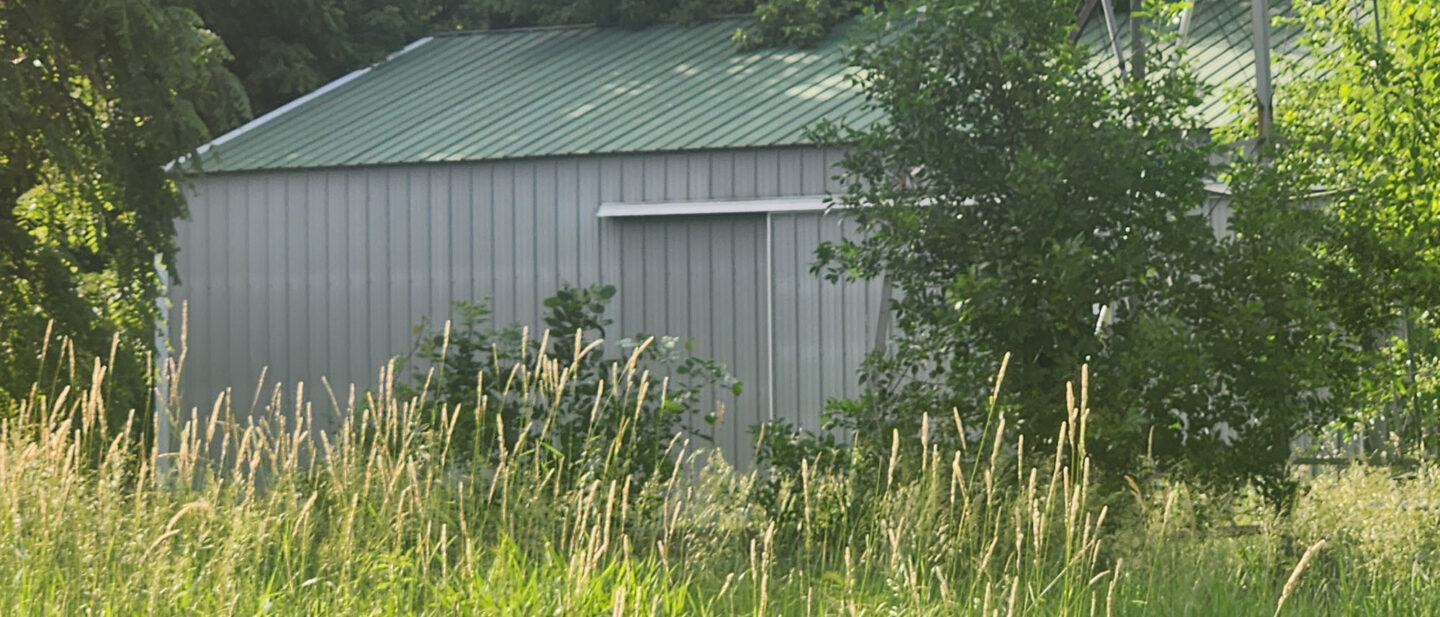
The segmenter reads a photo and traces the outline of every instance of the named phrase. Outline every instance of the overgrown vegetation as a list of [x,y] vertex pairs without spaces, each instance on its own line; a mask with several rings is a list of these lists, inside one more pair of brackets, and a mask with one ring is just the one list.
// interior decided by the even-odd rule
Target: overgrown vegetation
[[[669,452],[674,437],[683,427],[692,439],[710,441],[702,427],[715,424],[722,410],[704,408],[713,401],[714,388],[724,387],[739,395],[742,385],[721,364],[691,354],[692,343],[672,336],[637,335],[609,345],[601,345],[611,321],[604,314],[616,288],[599,284],[585,288],[564,287],[544,302],[546,331],[538,337],[517,323],[499,329],[490,323],[491,312],[485,304],[461,302],[454,306],[458,321],[438,329],[417,325],[418,345],[411,359],[416,365],[400,390],[402,397],[414,397],[424,403],[418,414],[433,431],[446,434],[454,457],[472,459],[497,455],[491,446],[498,442],[509,448],[543,433],[552,437],[550,444],[563,457],[574,459],[595,440],[626,445],[610,454],[618,468],[654,470],[665,475],[674,463]],[[564,373],[540,376],[552,387],[531,392],[529,370],[550,365],[570,368]],[[619,382],[618,369],[646,377],[642,385],[626,381],[626,391],[606,387]],[[458,413],[457,409],[482,404],[488,412],[485,416]]]
[[[1437,170],[1433,151],[1438,9],[1423,3],[1377,2],[1378,21],[1354,21],[1354,1],[1301,6],[1321,71],[1293,83],[1273,141],[1244,152],[1225,175],[1233,190],[1232,237],[1217,240],[1200,216],[1213,152],[1187,113],[1196,85],[1177,58],[1146,56],[1144,78],[1121,82],[1095,72],[1064,36],[1073,5],[1043,0],[902,5],[870,22],[877,45],[854,50],[861,82],[893,121],[883,126],[817,133],[852,147],[845,210],[869,235],[821,249],[831,276],[887,277],[897,289],[895,347],[868,362],[864,399],[834,404],[830,419],[854,438],[807,437],[775,424],[756,432],[768,468],[738,474],[680,429],[702,410],[706,389],[736,385],[675,339],[640,336],[604,347],[609,288],[565,289],[547,302],[549,334],[492,325],[483,305],[460,305],[457,325],[421,330],[413,375],[339,407],[340,427],[322,431],[299,392],[270,391],[252,416],[224,397],[215,412],[176,409],[179,450],[158,452],[146,438],[144,351],[155,283],[150,256],[170,250],[178,197],[159,165],[238,113],[220,45],[188,11],[167,3],[0,4],[0,121],[0,411],[0,602],[16,614],[956,615],[1438,615],[1440,592],[1430,565],[1440,554],[1440,471],[1423,461],[1413,473],[1359,467],[1303,478],[1285,467],[1294,432],[1335,422],[1394,419],[1381,437],[1398,453],[1423,452],[1436,418]],[[606,23],[696,18],[724,4],[649,2],[302,3],[281,43],[319,29],[336,36],[277,46],[248,72],[274,96],[384,49],[413,23],[461,25],[466,9],[507,24],[561,22],[594,9]],[[867,3],[778,0],[733,5],[758,11],[760,26],[741,45],[806,40]]]
[[1439,354],[1436,315],[1440,305],[1440,166],[1435,143],[1440,130],[1440,89],[1440,54],[1440,5],[1398,1],[1328,0],[1296,4],[1297,21],[1305,27],[1305,59],[1289,70],[1304,76],[1279,88],[1274,138],[1259,152],[1265,164],[1244,171],[1240,197],[1290,211],[1289,229],[1301,229],[1311,238],[1305,246],[1315,263],[1309,267],[1321,295],[1332,304],[1335,323],[1364,335],[1358,346],[1365,352],[1355,373],[1364,377],[1350,406],[1362,418],[1381,427],[1382,437],[1394,432],[1407,453],[1430,449],[1425,436],[1439,429],[1433,368]]
[[[1440,594],[1427,567],[1440,540],[1423,509],[1440,488],[1434,469],[1399,481],[1359,470],[1317,483],[1288,520],[1260,511],[1244,537],[1196,522],[1208,496],[1180,485],[1144,484],[1119,501],[1097,489],[1088,450],[1092,416],[1082,387],[1053,413],[1063,418],[1051,449],[1038,449],[1014,431],[999,382],[985,437],[967,442],[946,435],[967,430],[942,415],[925,423],[921,447],[910,453],[895,442],[874,444],[889,459],[876,473],[835,471],[807,458],[771,507],[753,503],[757,475],[737,475],[717,459],[706,460],[681,439],[673,444],[676,466],[663,474],[618,457],[636,434],[590,435],[580,452],[561,454],[547,431],[479,445],[485,456],[459,458],[449,433],[422,419],[424,391],[407,400],[383,389],[343,410],[349,421],[332,433],[316,431],[308,402],[276,391],[253,417],[239,416],[228,405],[209,419],[183,413],[179,451],[164,454],[160,469],[125,436],[112,440],[100,427],[105,401],[95,390],[60,388],[60,396],[31,395],[0,422],[0,562],[0,598],[14,615],[454,615],[865,615],[1210,615],[1277,614],[1309,615],[1440,614]],[[512,372],[511,390],[549,421],[565,397],[564,378],[586,361],[587,351],[567,361],[539,354]],[[628,405],[650,385],[630,357],[601,384]],[[484,397],[445,412],[484,419],[495,411]],[[75,455],[99,448],[98,464]]]
[[[1334,419],[1337,408],[1322,387],[1331,384],[1349,339],[1292,264],[1306,256],[1247,226],[1258,217],[1237,201],[1238,235],[1219,239],[1210,224],[1205,182],[1219,171],[1212,162],[1218,149],[1192,110],[1201,99],[1200,84],[1177,52],[1143,54],[1125,77],[1097,69],[1088,48],[1069,39],[1074,20],[1072,3],[1043,0],[1004,4],[962,1],[900,3],[866,21],[866,42],[850,52],[858,82],[889,121],[869,127],[820,126],[815,137],[833,145],[853,144],[842,165],[846,192],[836,197],[837,213],[855,222],[862,232],[850,240],[822,245],[817,269],[832,278],[882,279],[894,287],[895,335],[891,347],[872,354],[863,373],[866,398],[830,406],[829,425],[873,437],[897,431],[912,445],[925,413],[953,409],[970,425],[983,417],[989,393],[977,386],[1002,354],[1013,353],[1014,427],[1034,443],[1047,447],[1061,418],[1049,412],[1060,400],[1052,385],[1073,378],[1075,367],[1089,363],[1095,368],[1095,393],[1107,404],[1093,426],[1096,460],[1109,472],[1133,472],[1144,461],[1215,484],[1234,487],[1254,482],[1280,504],[1294,489],[1285,474],[1293,434]],[[1169,24],[1176,6],[1146,4],[1154,23]],[[1154,28],[1152,40],[1170,36]]]

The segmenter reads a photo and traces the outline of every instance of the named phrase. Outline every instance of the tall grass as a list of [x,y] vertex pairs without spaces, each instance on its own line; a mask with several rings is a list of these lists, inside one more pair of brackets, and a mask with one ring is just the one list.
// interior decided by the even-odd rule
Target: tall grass
[[[346,421],[322,431],[303,392],[271,392],[249,413],[250,396],[239,404],[222,395],[211,409],[184,413],[176,451],[162,454],[164,474],[126,431],[104,426],[103,366],[87,390],[39,389],[0,421],[0,604],[8,615],[979,615],[1436,614],[1440,602],[1428,551],[1374,569],[1347,562],[1370,546],[1334,535],[1341,547],[1304,551],[1333,523],[1317,514],[1301,521],[1266,520],[1262,535],[1220,539],[1202,533],[1186,513],[1196,502],[1183,486],[1136,496],[1138,513],[1116,522],[1097,490],[1086,451],[1087,404],[1083,382],[1073,389],[1062,430],[1044,451],[1008,437],[1005,418],[996,414],[979,442],[935,439],[940,431],[966,431],[953,416],[937,415],[919,435],[859,436],[889,450],[888,462],[877,472],[842,471],[808,460],[767,509],[750,498],[764,472],[735,473],[720,459],[676,436],[666,474],[622,467],[626,430],[613,440],[591,440],[583,455],[567,459],[547,445],[548,429],[574,366],[541,356],[511,372],[507,386],[538,410],[529,430],[462,457],[450,448],[459,413],[487,422],[487,401],[437,410],[420,396],[400,401],[387,374],[379,391],[366,396],[323,397]],[[615,366],[601,394],[613,402],[636,401],[665,384],[638,370],[634,361]],[[1431,520],[1405,528],[1439,537]],[[424,413],[442,413],[442,423],[421,422]],[[930,444],[963,443],[956,451]]]

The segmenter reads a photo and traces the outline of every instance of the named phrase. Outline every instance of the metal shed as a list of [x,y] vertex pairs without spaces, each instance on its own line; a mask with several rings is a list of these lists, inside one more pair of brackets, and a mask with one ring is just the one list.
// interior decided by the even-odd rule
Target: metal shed
[[[822,207],[841,153],[808,144],[802,128],[826,117],[861,124],[878,121],[846,78],[843,29],[810,48],[735,52],[729,36],[743,20],[721,20],[693,27],[665,25],[638,30],[574,27],[448,34],[419,40],[377,65],[355,72],[207,144],[196,162],[205,170],[185,187],[192,218],[179,224],[181,284],[170,289],[174,306],[188,306],[188,358],[184,371],[185,405],[207,409],[225,388],[234,387],[236,406],[247,405],[266,366],[265,385],[328,382],[370,388],[386,359],[413,348],[412,326],[423,318],[444,321],[454,300],[489,301],[497,323],[540,324],[541,302],[563,285],[614,284],[612,337],[642,331],[694,338],[698,354],[722,362],[745,384],[743,395],[719,394],[728,411],[718,441],[732,462],[749,459],[749,426],[775,416],[815,430],[825,398],[857,395],[856,371],[871,342],[882,307],[877,283],[832,284],[808,273],[815,246],[848,230]],[[1204,78],[1231,84],[1251,77],[1247,6],[1227,1],[1186,21],[1184,44],[1197,48]],[[1098,50],[1111,45],[1102,22],[1084,33]],[[1225,114],[1217,96],[1202,111],[1217,122]],[[179,340],[179,319],[171,319],[172,340]]]
[[540,324],[541,302],[563,285],[614,284],[612,338],[642,331],[694,338],[697,354],[723,363],[745,384],[742,395],[720,394],[728,415],[718,440],[731,461],[746,458],[749,426],[777,415],[814,429],[826,396],[856,395],[855,375],[880,309],[874,285],[832,285],[808,274],[814,246],[844,233],[839,221],[822,211],[838,154],[806,144],[801,128],[823,118],[843,115],[863,121],[862,96],[846,82],[839,34],[816,48],[736,53],[728,37],[742,23],[731,19],[695,27],[659,26],[637,31],[584,27],[453,34],[422,39],[374,67],[358,71],[217,140],[202,152],[203,174],[187,188],[191,219],[180,224],[180,284],[172,289],[172,302],[188,304],[187,404],[207,407],[226,386],[247,404],[265,366],[267,387],[300,382],[374,386],[379,366],[414,346],[411,327],[423,318],[446,320],[453,300],[489,301],[497,323]]

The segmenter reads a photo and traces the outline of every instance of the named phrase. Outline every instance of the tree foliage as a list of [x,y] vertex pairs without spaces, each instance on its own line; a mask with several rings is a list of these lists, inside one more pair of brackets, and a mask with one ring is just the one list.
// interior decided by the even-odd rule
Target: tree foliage
[[1266,151],[1267,163],[1250,175],[1276,192],[1277,199],[1293,202],[1308,196],[1325,204],[1311,253],[1321,269],[1329,297],[1338,303],[1342,322],[1349,329],[1369,335],[1362,348],[1382,351],[1371,358],[1359,407],[1378,414],[1387,400],[1406,409],[1405,429],[1395,426],[1403,436],[1417,437],[1423,415],[1434,425],[1435,386],[1426,386],[1428,370],[1440,352],[1435,330],[1440,312],[1440,140],[1440,5],[1393,1],[1327,0],[1296,5],[1307,33],[1305,61],[1294,69],[1301,78],[1281,87],[1277,111],[1277,141]]
[[[174,220],[185,212],[183,202],[166,164],[180,153],[201,143],[210,126],[228,124],[243,113],[243,93],[222,64],[229,56],[221,43],[183,3],[158,0],[19,0],[0,3],[0,359],[0,406],[24,395],[42,376],[39,356],[51,337],[70,337],[74,350],[49,355],[74,369],[83,384],[93,358],[115,358],[108,364],[121,373],[107,383],[135,384],[134,391],[116,391],[111,409],[121,414],[144,403],[135,398],[147,382],[143,357],[153,336],[154,305],[158,284],[154,256],[175,257]],[[118,348],[112,348],[112,336],[123,335]]]
[[[821,127],[819,138],[853,147],[843,164],[846,190],[836,201],[864,232],[859,238],[821,246],[819,267],[833,277],[887,278],[897,291],[893,306],[898,333],[891,349],[872,355],[864,372],[866,398],[831,406],[830,423],[876,438],[919,433],[922,414],[948,415],[953,408],[970,427],[985,421],[994,376],[1003,354],[1012,353],[1002,396],[1010,424],[1032,444],[1047,444],[1064,416],[1064,383],[1078,380],[1081,365],[1092,367],[1092,454],[1110,470],[1133,470],[1145,457],[1227,485],[1254,479],[1281,495],[1291,434],[1328,412],[1321,387],[1340,339],[1308,290],[1314,280],[1291,268],[1306,240],[1281,225],[1274,238],[1251,234],[1220,240],[1208,221],[1205,184],[1215,149],[1192,109],[1199,100],[1199,86],[1178,55],[1148,55],[1143,79],[1127,81],[1092,68],[1085,49],[1068,38],[1075,16],[1069,2],[955,0],[905,5],[869,19],[869,42],[852,50],[861,85],[889,121],[872,127]],[[1260,230],[1277,221],[1258,213],[1239,216]]]
[[372,0],[194,0],[195,7],[209,28],[219,35],[234,54],[226,66],[239,77],[256,112],[263,113],[312,90],[349,71],[378,60],[424,34],[432,25],[460,18],[458,3],[415,0],[384,2]]

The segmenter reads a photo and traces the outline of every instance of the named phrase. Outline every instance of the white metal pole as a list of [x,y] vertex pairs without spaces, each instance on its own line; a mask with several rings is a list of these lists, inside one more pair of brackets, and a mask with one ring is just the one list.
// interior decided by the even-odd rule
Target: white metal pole
[[170,354],[168,328],[171,303],[169,298],[170,284],[169,276],[161,255],[157,253],[154,258],[154,263],[161,286],[161,291],[156,300],[157,315],[155,326],[155,374],[154,411],[155,433],[155,475],[157,483],[163,483],[168,475],[171,462],[169,457],[171,424],[169,409],[171,394],[171,379]]
[[1146,43],[1144,29],[1144,19],[1140,15],[1144,9],[1144,0],[1131,0],[1131,11],[1129,17],[1129,33],[1131,49],[1131,73],[1136,80],[1143,80],[1145,76],[1144,58],[1146,51]]
[[1188,47],[1192,26],[1192,21],[1194,10],[1194,2],[1182,9],[1179,28],[1180,38],[1180,48]]

